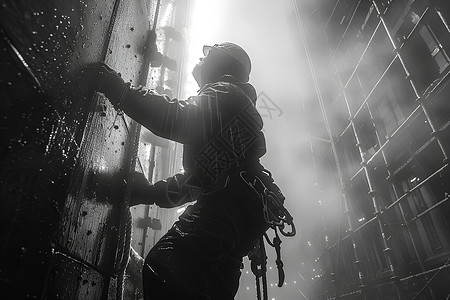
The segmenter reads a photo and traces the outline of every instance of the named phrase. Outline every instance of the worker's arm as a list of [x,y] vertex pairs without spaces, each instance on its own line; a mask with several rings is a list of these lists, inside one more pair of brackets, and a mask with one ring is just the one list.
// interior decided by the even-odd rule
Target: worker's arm
[[218,93],[226,93],[226,89],[214,88],[206,89],[204,92],[197,96],[189,98],[188,101],[172,100],[166,96],[156,94],[152,91],[142,88],[133,88],[129,83],[125,83],[115,71],[103,64],[95,64],[94,68],[97,75],[97,83],[94,88],[105,95],[117,109],[121,109],[129,116],[139,123],[147,128],[155,134],[184,144],[190,144],[200,140],[204,140],[210,132],[212,132],[217,124],[219,110],[217,106]]
[[164,208],[171,208],[183,205],[184,203],[195,201],[200,191],[197,186],[195,177],[184,174],[177,174],[164,180],[156,182],[154,185],[149,183],[143,174],[137,172],[133,174],[133,183],[129,205],[132,206],[140,204],[154,204]]

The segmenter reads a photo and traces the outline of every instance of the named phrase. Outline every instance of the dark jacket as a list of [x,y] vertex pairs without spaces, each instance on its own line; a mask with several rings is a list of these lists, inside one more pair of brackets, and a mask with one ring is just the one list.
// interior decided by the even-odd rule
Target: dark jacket
[[[141,88],[132,88],[125,93],[125,98],[121,100],[120,108],[129,116],[157,135],[184,144],[183,165],[185,172],[193,175],[199,180],[202,191],[212,191],[223,186],[229,174],[243,168],[252,168],[259,165],[259,158],[266,153],[265,139],[262,132],[263,122],[255,106],[257,95],[252,85],[242,82],[231,76],[225,75],[217,82],[208,84],[201,89],[197,96],[190,97],[186,101],[169,98]],[[120,103],[112,103],[116,106]]]

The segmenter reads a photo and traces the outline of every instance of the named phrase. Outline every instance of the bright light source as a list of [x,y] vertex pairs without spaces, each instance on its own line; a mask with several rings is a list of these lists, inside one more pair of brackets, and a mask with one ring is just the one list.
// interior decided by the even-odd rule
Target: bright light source
[[217,42],[217,33],[219,30],[219,25],[224,24],[219,13],[222,9],[221,4],[226,3],[224,1],[200,0],[195,0],[190,19],[191,20],[188,31],[188,56],[185,73],[186,83],[186,97],[195,94],[198,89],[197,84],[191,75],[192,70],[199,61],[199,58],[203,58],[203,46],[214,41],[213,43]]

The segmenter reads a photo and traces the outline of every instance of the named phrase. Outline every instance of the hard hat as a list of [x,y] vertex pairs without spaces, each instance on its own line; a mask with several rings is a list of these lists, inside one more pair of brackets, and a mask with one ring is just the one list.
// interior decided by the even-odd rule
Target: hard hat
[[217,49],[220,51],[222,51],[230,56],[236,60],[242,67],[247,76],[250,74],[251,68],[251,61],[248,55],[245,50],[241,47],[233,43],[229,42],[223,42],[225,43],[216,44],[212,46],[205,45],[203,48],[203,52],[205,56],[207,56],[210,50],[213,49]]

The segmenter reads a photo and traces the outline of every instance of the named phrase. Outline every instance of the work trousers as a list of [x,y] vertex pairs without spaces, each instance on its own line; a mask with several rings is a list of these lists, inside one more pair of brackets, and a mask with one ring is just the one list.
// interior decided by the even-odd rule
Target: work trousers
[[174,300],[179,299],[194,300],[232,300],[237,292],[241,271],[242,259],[251,249],[257,240],[267,229],[267,225],[264,219],[261,202],[257,194],[237,175],[231,178],[224,188],[212,194],[203,196],[193,205],[189,206],[172,227],[155,245],[148,254],[145,260],[143,274],[144,296],[145,300]]

